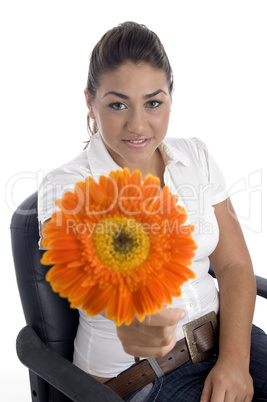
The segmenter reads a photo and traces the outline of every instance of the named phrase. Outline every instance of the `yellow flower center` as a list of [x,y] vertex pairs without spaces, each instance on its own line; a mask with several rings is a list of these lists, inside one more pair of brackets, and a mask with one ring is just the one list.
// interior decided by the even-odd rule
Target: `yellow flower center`
[[141,265],[148,257],[150,250],[150,239],[148,234],[146,233],[142,224],[134,219],[118,216],[112,216],[114,217],[105,218],[98,222],[94,230],[93,237],[95,251],[99,259],[106,265],[115,271],[130,271]]

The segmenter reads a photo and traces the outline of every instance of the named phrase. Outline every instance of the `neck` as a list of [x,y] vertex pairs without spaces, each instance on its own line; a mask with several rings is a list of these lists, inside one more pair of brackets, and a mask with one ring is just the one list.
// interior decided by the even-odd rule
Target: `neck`
[[151,174],[160,178],[161,186],[162,188],[164,186],[164,182],[163,178],[165,169],[165,165],[160,152],[157,148],[150,163],[143,166],[138,167],[142,174],[142,178],[144,179],[145,178],[147,174]]

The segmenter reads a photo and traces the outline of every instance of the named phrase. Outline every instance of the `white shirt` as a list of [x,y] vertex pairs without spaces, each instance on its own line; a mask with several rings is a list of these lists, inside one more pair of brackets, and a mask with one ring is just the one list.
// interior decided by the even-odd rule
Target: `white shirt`
[[[215,217],[213,205],[221,202],[227,198],[227,194],[225,182],[221,172],[214,160],[209,154],[205,145],[198,139],[176,139],[166,138],[159,147],[162,156],[165,164],[164,184],[168,185],[172,194],[178,194],[179,198],[178,204],[185,206],[188,216],[187,222],[195,225],[193,236],[198,247],[191,268],[195,272],[196,278],[185,283],[182,287],[182,294],[180,298],[174,298],[172,306],[184,308],[187,312],[186,317],[178,323],[177,334],[177,340],[184,337],[182,326],[186,323],[195,319],[211,311],[218,312],[219,306],[218,292],[213,279],[208,273],[209,267],[209,255],[215,250],[219,237],[219,231],[217,222]],[[80,322],[75,340],[74,363],[88,373],[102,377],[114,377],[134,363],[134,357],[125,353],[117,336],[115,324],[101,315],[89,317],[80,309]],[[49,219],[56,208],[54,202],[57,198],[61,198],[66,190],[73,190],[75,183],[83,180],[90,174],[96,181],[102,173],[108,175],[111,170],[121,169],[110,156],[98,132],[92,137],[86,150],[70,162],[54,170],[46,176],[40,187],[38,197],[38,219],[42,223]]]

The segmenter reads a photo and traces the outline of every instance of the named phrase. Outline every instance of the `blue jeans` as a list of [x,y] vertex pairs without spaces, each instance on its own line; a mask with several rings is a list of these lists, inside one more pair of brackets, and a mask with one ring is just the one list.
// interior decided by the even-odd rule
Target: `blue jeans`
[[[206,377],[217,361],[217,355],[214,356],[194,365],[190,360],[166,376],[158,377],[154,383],[147,386],[141,390],[128,396],[123,400],[134,402],[185,402],[193,402],[200,401],[200,399]],[[254,397],[253,401],[267,401],[267,336],[264,331],[253,325],[251,337],[251,348],[250,373],[254,382]]]

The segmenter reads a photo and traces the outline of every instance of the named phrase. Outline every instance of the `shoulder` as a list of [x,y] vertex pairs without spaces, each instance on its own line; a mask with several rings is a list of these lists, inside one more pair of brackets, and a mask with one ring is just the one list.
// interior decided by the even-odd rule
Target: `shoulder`
[[40,185],[38,191],[38,217],[39,221],[43,222],[50,218],[52,214],[56,209],[55,204],[55,200],[61,198],[66,191],[72,191],[76,183],[85,179],[90,173],[87,154],[84,150],[72,160],[51,171],[45,176]]
[[79,172],[82,176],[85,171],[88,171],[89,167],[88,162],[87,151],[85,150],[76,156],[71,160],[63,165],[62,168],[66,170],[68,169],[77,171],[78,172]]
[[50,171],[45,178],[47,180],[52,181],[50,180],[56,181],[67,182],[72,183],[76,178],[79,179],[85,178],[89,174],[89,169],[87,155],[86,151],[83,151],[71,160],[68,162]]

